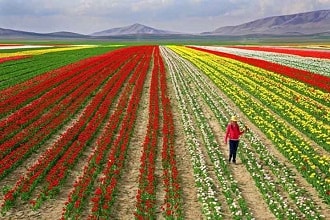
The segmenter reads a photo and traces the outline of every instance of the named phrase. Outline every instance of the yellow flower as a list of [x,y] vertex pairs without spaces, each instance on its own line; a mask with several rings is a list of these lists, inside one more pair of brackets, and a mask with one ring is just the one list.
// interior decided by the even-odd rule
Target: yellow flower
[[23,51],[12,53],[0,53],[0,58],[7,57],[19,56],[30,55],[38,55],[48,53],[64,51],[73,50],[85,49],[86,48],[94,47],[96,46],[89,45],[86,45],[82,46],[72,46],[56,48],[52,48],[35,50],[31,50]]

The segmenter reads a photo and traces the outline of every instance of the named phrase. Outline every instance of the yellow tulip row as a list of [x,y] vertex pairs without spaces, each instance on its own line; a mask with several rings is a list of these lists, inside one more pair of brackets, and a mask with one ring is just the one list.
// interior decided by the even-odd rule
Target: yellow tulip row
[[[319,103],[312,105],[305,101],[299,99],[301,95],[296,94],[292,95],[294,91],[286,87],[282,88],[279,84],[274,83],[272,77],[267,77],[267,75],[263,75],[261,69],[255,67],[252,71],[248,70],[248,64],[243,64],[237,61],[233,61],[233,63],[228,62],[229,58],[224,58],[216,57],[216,59],[211,61],[210,65],[214,66],[218,65],[222,66],[220,70],[232,80],[234,81],[251,94],[252,94],[264,104],[270,107],[271,109],[284,118],[297,128],[303,132],[327,151],[330,152],[330,140],[330,128],[330,108]],[[300,102],[303,103],[303,106],[307,106],[307,110],[300,107]],[[320,105],[322,106],[321,108],[317,107]],[[319,110],[319,114],[315,113]],[[275,74],[270,72],[269,72],[269,74]]]
[[[230,59],[214,56],[211,60],[207,60],[208,64],[216,67],[221,65],[221,71],[241,86],[251,94],[253,94],[263,103],[287,120],[297,128],[302,131],[321,146],[329,152],[330,152],[330,136],[326,135],[330,133],[330,107],[313,100],[314,96],[311,98],[305,96],[281,84],[283,80],[277,81],[273,79],[277,74]],[[324,93],[322,97],[327,98],[328,94]],[[317,96],[323,91],[318,91]]]
[[[210,77],[213,82],[235,102],[248,117],[257,125],[289,160],[302,172],[303,176],[317,188],[321,188],[320,191],[325,194],[329,188],[329,181],[330,177],[326,175],[330,172],[330,159],[329,155],[322,155],[314,150],[310,142],[306,140],[293,129],[289,126],[287,122],[275,116],[269,108],[254,99],[251,94],[241,87],[246,81],[239,83],[233,83],[234,77],[239,79],[244,76],[240,74],[235,74],[235,71],[230,71],[226,63],[219,62],[220,57],[202,52],[200,52],[184,47],[171,47],[175,52],[187,59],[194,64],[206,74]],[[262,89],[259,93],[265,93],[267,97],[267,90]],[[240,63],[241,67],[247,64]],[[246,70],[247,73],[252,71]]]
[[0,58],[8,57],[21,56],[26,56],[41,55],[41,54],[57,52],[73,50],[85,49],[86,48],[95,47],[93,46],[88,45],[85,45],[81,46],[77,46],[63,47],[53,48],[28,50],[26,51],[22,51],[11,53],[0,53]]
[[[317,114],[314,116],[326,122],[330,122],[330,106],[325,105],[322,103],[328,104],[330,100],[330,94],[313,88],[305,84],[276,73],[272,72],[246,64],[242,64],[241,62],[227,58],[216,57],[214,62],[218,62],[224,65],[224,67],[235,71],[241,75],[245,75],[248,80],[252,80],[256,85],[253,89],[257,92],[260,87],[266,88],[279,96],[283,99],[289,102],[295,102],[296,105],[310,113]],[[303,91],[308,95],[303,95],[300,93],[298,91]],[[297,91],[296,90],[297,86],[301,88]]]

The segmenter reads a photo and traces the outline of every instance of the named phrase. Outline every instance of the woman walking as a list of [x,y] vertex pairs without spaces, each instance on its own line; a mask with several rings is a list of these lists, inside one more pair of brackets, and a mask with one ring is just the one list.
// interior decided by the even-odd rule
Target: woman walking
[[239,141],[240,136],[247,130],[247,127],[245,127],[245,130],[240,130],[240,128],[237,122],[237,118],[236,116],[232,116],[230,122],[227,127],[226,132],[225,139],[225,143],[227,146],[228,140],[229,137],[229,162],[231,162],[231,159],[234,164],[236,164],[236,157]]

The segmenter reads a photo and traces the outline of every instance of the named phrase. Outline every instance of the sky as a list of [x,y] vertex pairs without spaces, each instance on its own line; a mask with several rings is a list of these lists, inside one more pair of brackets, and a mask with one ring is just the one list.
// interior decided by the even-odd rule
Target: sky
[[330,0],[0,0],[0,28],[46,33],[61,31],[68,31],[83,34],[88,34],[113,28],[127,26],[138,23],[158,29],[172,31],[187,33],[198,33],[212,31],[220,27],[240,24],[262,18],[273,16],[291,14],[326,9],[330,9]]

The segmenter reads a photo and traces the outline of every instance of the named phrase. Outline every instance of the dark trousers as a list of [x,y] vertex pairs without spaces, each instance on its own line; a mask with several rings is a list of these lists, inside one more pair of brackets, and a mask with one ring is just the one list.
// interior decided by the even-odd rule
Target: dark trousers
[[239,140],[229,140],[229,162],[230,162],[232,158],[233,160],[233,162],[236,163],[236,157],[238,145],[239,144]]

